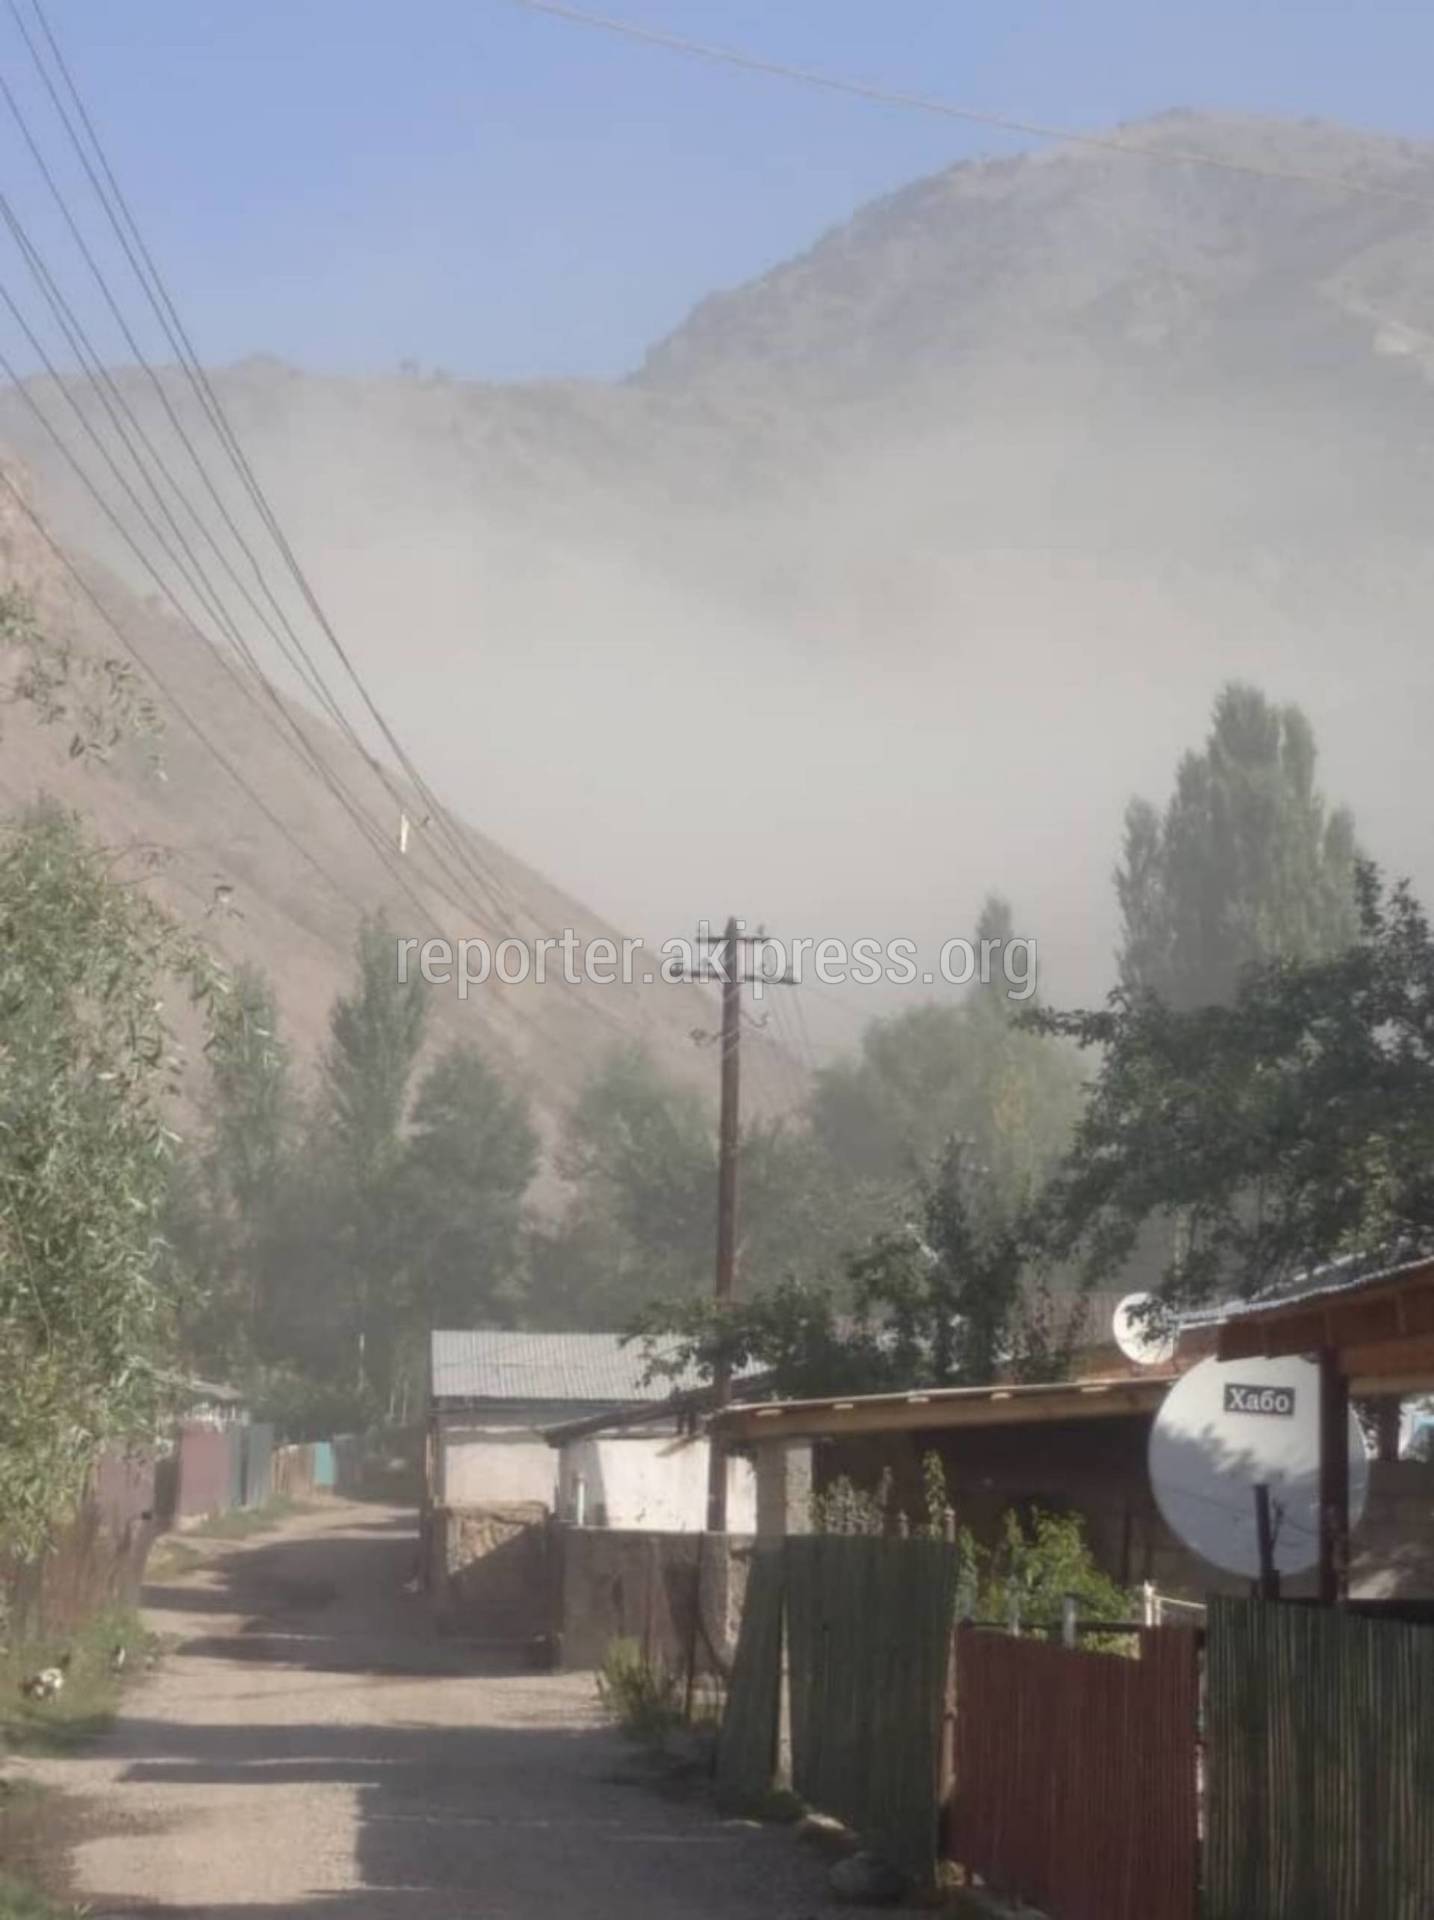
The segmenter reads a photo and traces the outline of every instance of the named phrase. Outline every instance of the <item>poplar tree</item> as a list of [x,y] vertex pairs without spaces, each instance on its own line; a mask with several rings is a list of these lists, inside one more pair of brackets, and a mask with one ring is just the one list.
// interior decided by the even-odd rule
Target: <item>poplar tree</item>
[[1122,986],[1135,995],[1153,995],[1177,1010],[1231,1001],[1242,967],[1270,958],[1308,959],[1339,952],[1359,931],[1354,874],[1358,855],[1352,817],[1346,809],[1329,807],[1316,784],[1317,753],[1311,725],[1297,706],[1276,706],[1253,686],[1231,683],[1218,694],[1205,746],[1183,757],[1164,814],[1143,799],[1127,809],[1123,860],[1115,875],[1123,925],[1118,967]]

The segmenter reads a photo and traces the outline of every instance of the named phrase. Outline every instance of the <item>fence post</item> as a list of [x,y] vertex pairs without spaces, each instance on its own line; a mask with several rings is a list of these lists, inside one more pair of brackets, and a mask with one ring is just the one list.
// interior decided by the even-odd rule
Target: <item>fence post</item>
[[1077,1600],[1075,1595],[1069,1593],[1063,1596],[1062,1605],[1062,1643],[1068,1649],[1074,1649],[1077,1644]]
[[1021,1614],[1020,1599],[1017,1593],[1013,1592],[1008,1596],[1007,1617],[1007,1625],[1008,1631],[1012,1636],[1019,1637],[1021,1632]]
[[1160,1624],[1159,1601],[1154,1583],[1147,1580],[1142,1584],[1143,1623],[1146,1628],[1151,1628]]

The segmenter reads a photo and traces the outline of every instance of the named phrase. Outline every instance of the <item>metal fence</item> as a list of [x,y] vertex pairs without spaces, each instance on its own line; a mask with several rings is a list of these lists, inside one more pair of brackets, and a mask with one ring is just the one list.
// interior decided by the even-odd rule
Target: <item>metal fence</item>
[[955,1790],[948,1843],[954,1857],[995,1889],[1043,1908],[1061,1920],[1195,1920],[1198,1906],[1198,1762],[1199,1642],[1192,1629],[1162,1628],[1138,1634],[1139,1657],[1082,1651],[969,1627],[957,1631],[955,1665]]
[[151,1456],[107,1453],[98,1461],[91,1484],[79,1506],[39,1555],[25,1561],[9,1555],[0,1541],[0,1628],[6,1636],[23,1639],[68,1633],[108,1605],[135,1603],[149,1546],[160,1525],[156,1487],[156,1463]]
[[1209,1733],[1207,1920],[1424,1920],[1434,1911],[1434,1628],[1309,1607],[1212,1600],[1209,1613],[1207,1681]]

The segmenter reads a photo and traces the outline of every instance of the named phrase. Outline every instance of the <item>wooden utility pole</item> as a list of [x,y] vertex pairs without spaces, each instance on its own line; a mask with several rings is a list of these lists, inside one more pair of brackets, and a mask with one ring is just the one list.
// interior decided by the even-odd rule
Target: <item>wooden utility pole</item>
[[1337,1351],[1325,1347],[1318,1352],[1320,1391],[1319,1425],[1320,1435],[1320,1483],[1319,1600],[1324,1607],[1343,1603],[1348,1598],[1348,1559],[1350,1500],[1348,1379],[1342,1371]]
[[[714,1298],[719,1308],[735,1299],[737,1286],[739,1210],[741,991],[754,978],[743,973],[743,949],[764,940],[764,934],[744,935],[735,916],[729,918],[722,934],[713,941],[713,965],[697,970],[696,979],[721,983],[719,1153]],[[707,1532],[724,1533],[727,1527],[727,1455],[717,1434],[709,1432],[709,1472],[707,1510]],[[731,1402],[731,1363],[723,1354],[714,1367],[713,1410],[720,1410]],[[792,984],[790,974],[776,977],[763,976],[763,984]]]
[[737,1245],[738,1161],[740,1138],[740,1047],[742,1014],[739,936],[735,919],[729,919],[719,949],[722,971],[721,994],[719,1163],[715,1299],[720,1303],[734,1298]]

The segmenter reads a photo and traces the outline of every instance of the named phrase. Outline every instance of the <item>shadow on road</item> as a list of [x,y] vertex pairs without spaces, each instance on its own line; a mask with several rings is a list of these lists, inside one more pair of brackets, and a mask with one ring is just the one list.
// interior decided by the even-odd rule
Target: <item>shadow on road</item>
[[[148,1715],[140,1693],[108,1742],[120,1818],[153,1817],[151,1846],[172,1870],[154,1878],[119,1837],[113,1879],[95,1863],[97,1883],[210,1894],[199,1904],[158,1906],[92,1889],[86,1895],[94,1915],[162,1913],[170,1920],[315,1920],[330,1913],[365,1920],[538,1920],[578,1911],[588,1920],[728,1920],[810,1910],[811,1868],[787,1835],[719,1821],[700,1795],[686,1803],[640,1786],[632,1752],[594,1717],[591,1678],[526,1672],[509,1650],[481,1649],[435,1635],[424,1599],[407,1591],[417,1540],[412,1518],[336,1509],[331,1517],[310,1515],[282,1536],[238,1545],[145,1597],[172,1620],[179,1644]],[[780,1901],[795,1882],[800,1905]]]

